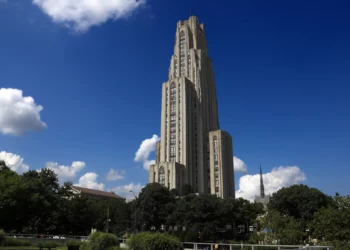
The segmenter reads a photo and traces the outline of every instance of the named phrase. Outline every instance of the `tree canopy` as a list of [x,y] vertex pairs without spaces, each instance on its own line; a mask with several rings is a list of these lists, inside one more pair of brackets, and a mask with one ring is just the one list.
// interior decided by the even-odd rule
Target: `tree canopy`
[[334,203],[331,197],[323,193],[319,190],[315,188],[311,188],[305,185],[294,185],[289,187],[281,189],[272,195],[268,207],[273,210],[279,211],[282,215],[286,215],[291,216],[298,220],[307,221],[311,221],[313,214],[321,208],[325,208],[330,206]]

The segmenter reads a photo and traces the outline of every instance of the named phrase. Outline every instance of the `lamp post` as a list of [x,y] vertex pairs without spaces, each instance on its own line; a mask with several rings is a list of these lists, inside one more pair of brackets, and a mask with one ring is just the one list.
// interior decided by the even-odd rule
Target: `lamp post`
[[136,202],[137,198],[133,190],[128,191],[132,193],[133,193],[135,199],[134,208],[134,224],[133,222],[134,226],[134,232],[136,235]]

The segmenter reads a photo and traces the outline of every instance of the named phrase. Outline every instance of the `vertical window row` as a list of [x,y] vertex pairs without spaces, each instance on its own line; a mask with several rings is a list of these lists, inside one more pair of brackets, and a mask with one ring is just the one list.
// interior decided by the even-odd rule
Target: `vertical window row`
[[[167,148],[167,144],[168,138],[167,139],[168,131],[168,102],[169,98],[168,87],[166,87],[166,96],[165,100],[166,104],[165,113],[166,113],[165,115],[166,119],[165,117],[166,122],[165,127],[165,148]],[[165,160],[167,157],[167,150],[165,150]]]
[[176,152],[175,148],[176,142],[176,86],[174,82],[171,84],[170,91],[170,161],[173,162],[175,161]]
[[176,77],[180,76],[178,74],[178,63],[176,58],[174,61],[174,65],[175,77]]
[[187,54],[188,60],[188,64],[187,62],[188,70],[188,76],[191,77],[191,60],[190,51],[188,51],[188,56]]
[[159,169],[159,175],[158,173],[159,177],[159,181],[158,181],[161,185],[165,186],[165,174],[163,166],[162,165]]
[[181,97],[180,84],[177,86],[179,86],[178,95],[178,129],[179,127],[178,136],[178,157],[180,164],[181,162],[181,132]]
[[216,195],[219,195],[219,174],[218,157],[218,141],[217,136],[214,136],[213,140],[214,142],[214,169],[215,187],[215,191]]
[[185,43],[186,43],[185,39],[185,35],[184,31],[181,31],[180,34],[180,70],[181,74],[180,74],[181,76],[185,75]]

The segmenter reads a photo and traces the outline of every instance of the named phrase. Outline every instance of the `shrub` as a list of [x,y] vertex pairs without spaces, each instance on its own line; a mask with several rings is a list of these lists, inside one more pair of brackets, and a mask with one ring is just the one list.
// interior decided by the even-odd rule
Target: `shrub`
[[113,247],[107,248],[107,250],[126,250],[119,247],[115,246]]
[[119,243],[118,238],[114,235],[109,233],[95,232],[96,233],[91,234],[89,238],[89,242],[88,245],[89,250],[105,250],[108,248],[117,246]]
[[181,242],[184,242],[185,240],[185,236],[186,238],[187,231],[182,231],[180,234],[179,238]]
[[89,250],[90,248],[89,243],[87,242],[83,242],[80,246],[79,250]]
[[138,235],[133,235],[127,243],[130,249],[135,250],[142,250],[146,249],[159,250],[181,250],[183,249],[181,243],[178,238],[175,237],[167,234],[159,233],[151,233],[145,232],[147,233],[136,234]]
[[54,241],[42,241],[44,242],[40,242],[35,245],[38,247],[47,247],[54,248],[59,246],[61,245]]
[[0,229],[0,245],[4,245],[3,244],[5,240],[5,234],[4,230]]
[[198,242],[198,232],[190,231],[189,230],[185,236],[185,237],[184,241],[187,242]]
[[3,242],[3,246],[12,246],[10,247],[19,246],[31,246],[31,245],[30,241],[26,240],[22,240],[13,238],[5,238],[5,240]]
[[82,245],[83,242],[78,240],[69,240],[66,242],[66,246],[68,247],[71,246],[78,246]]

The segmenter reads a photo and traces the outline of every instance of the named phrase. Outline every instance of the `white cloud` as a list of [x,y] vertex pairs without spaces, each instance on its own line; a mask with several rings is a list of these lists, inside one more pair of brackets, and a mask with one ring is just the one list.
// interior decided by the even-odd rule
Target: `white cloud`
[[3,160],[8,167],[20,174],[21,174],[28,171],[29,170],[29,166],[23,163],[23,158],[18,155],[4,151],[1,151],[0,154],[0,160]]
[[78,184],[74,184],[74,185],[87,188],[99,190],[104,190],[105,186],[103,183],[98,183],[97,179],[98,177],[98,175],[97,174],[93,172],[90,172],[85,174],[79,178]]
[[54,171],[58,176],[58,178],[61,182],[74,179],[74,178],[78,172],[80,172],[86,165],[84,162],[80,161],[74,161],[70,166],[60,165],[58,163],[52,162],[47,162],[45,167]]
[[126,172],[123,169],[120,173],[116,170],[112,169],[110,169],[108,173],[107,172],[107,176],[106,179],[110,181],[114,181],[124,179],[124,176]]
[[110,191],[112,191],[118,195],[127,199],[134,199],[134,194],[130,191],[133,191],[134,192],[136,196],[138,196],[144,186],[139,183],[138,184],[134,184],[133,182],[126,185],[118,186],[111,189]]
[[[263,179],[265,190],[265,194],[271,194],[275,192],[284,187],[290,186],[294,184],[298,184],[306,180],[306,177],[299,167],[295,166],[279,166],[281,167],[273,168],[270,173],[263,174]],[[260,195],[260,174],[253,175],[246,175],[241,177],[239,181],[239,190],[236,191],[236,196],[237,198],[241,197],[248,200],[253,201],[256,195]]]
[[235,172],[239,172],[246,173],[247,171],[247,165],[239,158],[235,156],[233,157],[234,165],[234,170]]
[[41,122],[40,113],[43,109],[43,107],[35,103],[33,98],[29,96],[24,98],[22,90],[9,88],[0,88],[0,133],[7,134],[17,135],[21,135],[28,131],[37,131],[47,128],[46,124],[42,121]]
[[144,169],[149,170],[149,166],[155,164],[155,160],[146,160],[143,164]]
[[115,20],[127,17],[132,12],[144,4],[146,0],[33,0],[33,4],[37,5],[44,13],[51,17],[54,22],[64,24],[64,25],[77,31],[85,31],[94,26],[107,22],[109,20]]
[[134,161],[143,163],[143,165],[144,169],[148,170],[149,169],[149,165],[153,164],[156,162],[154,160],[150,160],[148,159],[150,155],[156,148],[156,144],[160,139],[157,135],[153,135],[152,138],[145,139],[141,144],[135,155]]

